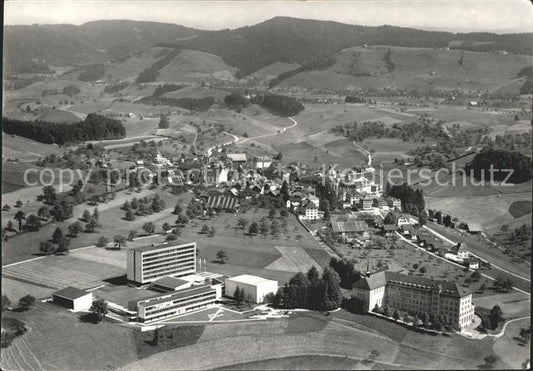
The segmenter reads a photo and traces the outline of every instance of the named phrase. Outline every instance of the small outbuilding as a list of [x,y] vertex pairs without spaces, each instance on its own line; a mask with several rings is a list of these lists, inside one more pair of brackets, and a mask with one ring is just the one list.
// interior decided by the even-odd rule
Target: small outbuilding
[[65,307],[74,311],[81,311],[88,310],[92,305],[93,297],[92,292],[89,292],[70,286],[53,293],[52,299],[54,304],[59,305]]
[[225,281],[225,295],[232,298],[237,287],[244,292],[244,297],[255,303],[260,303],[264,301],[265,296],[271,293],[274,294],[278,291],[278,282],[273,280],[266,279],[261,277],[244,274],[235,277],[227,278]]

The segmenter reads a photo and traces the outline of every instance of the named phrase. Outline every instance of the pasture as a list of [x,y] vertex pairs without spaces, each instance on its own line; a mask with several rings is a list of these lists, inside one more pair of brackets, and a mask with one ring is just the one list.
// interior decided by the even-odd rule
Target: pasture
[[[285,282],[297,271],[306,271],[313,265],[320,269],[325,264],[330,263],[326,253],[296,220],[292,215],[286,219],[287,224],[284,228],[281,218],[275,218],[280,226],[279,235],[272,235],[270,227],[265,235],[260,234],[253,236],[247,234],[250,223],[259,222],[262,217],[267,216],[267,210],[255,208],[243,214],[236,214],[222,213],[212,218],[196,219],[181,229],[181,239],[197,242],[199,258],[206,259],[206,270],[232,276],[246,273]],[[216,233],[213,238],[200,233],[203,224],[215,228]],[[229,258],[223,264],[217,260],[216,253],[222,249]],[[250,222],[244,230],[237,226],[237,221],[241,216]],[[273,222],[269,220],[269,225]]]

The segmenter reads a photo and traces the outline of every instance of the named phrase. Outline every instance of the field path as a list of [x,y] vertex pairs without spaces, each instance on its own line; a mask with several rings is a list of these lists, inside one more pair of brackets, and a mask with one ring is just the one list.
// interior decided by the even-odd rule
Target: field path
[[232,136],[233,140],[225,143],[216,145],[207,149],[207,155],[210,156],[215,148],[231,144],[241,144],[246,142],[249,140],[253,140],[283,134],[289,129],[293,128],[298,125],[298,122],[291,117],[286,117],[294,123],[287,127],[281,128],[278,132],[267,134],[260,135],[255,137],[241,139],[237,136],[233,134],[227,132],[223,132],[224,134]]

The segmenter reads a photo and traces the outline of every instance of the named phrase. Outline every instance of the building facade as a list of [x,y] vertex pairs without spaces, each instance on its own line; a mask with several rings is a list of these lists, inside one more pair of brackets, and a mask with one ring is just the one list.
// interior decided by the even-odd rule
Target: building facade
[[170,276],[177,277],[195,273],[196,269],[196,242],[191,242],[182,244],[176,243],[166,243],[159,245],[152,246],[152,245],[134,248],[127,250],[127,280],[140,284],[146,284],[166,276]]
[[244,296],[255,303],[262,303],[266,295],[270,293],[275,294],[278,289],[278,282],[260,277],[245,274],[238,276],[225,279],[225,295],[232,298],[237,287],[244,291]]
[[368,311],[372,311],[376,306],[381,307],[386,305],[399,310],[420,315],[424,313],[437,317],[441,316],[447,323],[461,330],[471,324],[474,318],[474,307],[471,294],[461,289],[456,283],[448,281],[437,281],[423,277],[411,276],[388,271],[381,271],[373,274],[369,274],[355,283],[353,289],[353,295],[365,300],[368,304]]
[[130,309],[136,309],[139,322],[151,322],[168,318],[183,314],[206,307],[214,303],[222,297],[222,285],[218,284],[214,285],[210,284],[192,286],[192,287],[175,292],[170,292],[163,295],[159,295],[152,297],[129,303]]

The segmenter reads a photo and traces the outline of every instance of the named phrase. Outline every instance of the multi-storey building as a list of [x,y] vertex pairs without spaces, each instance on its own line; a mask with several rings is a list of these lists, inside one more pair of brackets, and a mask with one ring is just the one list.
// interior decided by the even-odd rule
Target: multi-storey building
[[188,243],[166,243],[158,245],[151,245],[133,248],[127,250],[127,279],[140,284],[145,284],[166,276],[172,276],[177,277],[195,273],[196,261],[196,242],[190,242]]
[[214,303],[222,297],[222,284],[204,284],[177,291],[172,291],[162,295],[161,294],[140,300],[132,301],[128,304],[129,308],[137,311],[137,317],[140,322],[151,322],[179,315],[203,308]]
[[419,314],[427,313],[434,316],[442,316],[447,323],[462,330],[468,326],[474,319],[474,306],[471,294],[461,289],[456,283],[448,281],[438,281],[422,277],[406,275],[388,271],[382,271],[372,274],[368,274],[354,284],[353,291],[354,296],[365,299],[368,304],[368,310],[372,311],[376,306],[381,307],[385,305],[407,312]]

